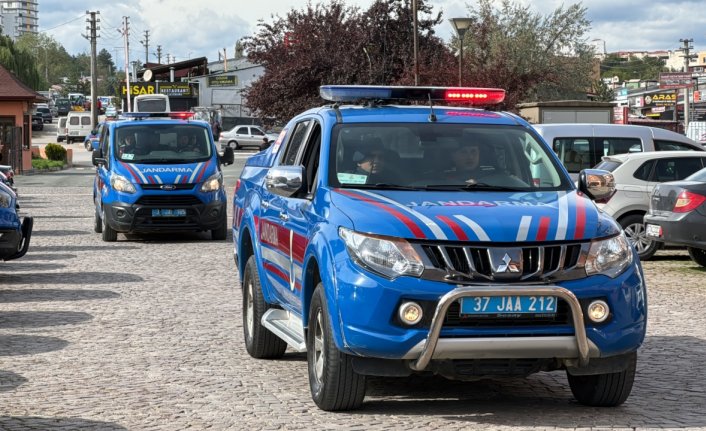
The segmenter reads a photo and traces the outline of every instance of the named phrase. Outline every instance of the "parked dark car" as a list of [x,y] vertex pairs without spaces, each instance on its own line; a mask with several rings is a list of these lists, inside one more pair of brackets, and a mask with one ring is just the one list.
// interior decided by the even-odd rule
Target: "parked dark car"
[[25,255],[29,247],[33,224],[33,219],[30,215],[22,217],[18,212],[17,197],[16,193],[8,186],[0,181],[0,259],[5,261],[17,259]]
[[32,114],[32,130],[35,131],[40,131],[44,129],[44,121],[43,117],[41,113],[34,113],[36,114]]
[[53,117],[50,108],[46,107],[37,107],[36,110],[38,114],[39,112],[42,116],[44,124],[45,123],[52,123],[53,119]]
[[706,168],[695,173],[683,180],[663,183],[656,186],[651,196],[649,210],[644,219],[646,233],[648,237],[659,241],[685,245],[692,260],[699,265],[706,267]]

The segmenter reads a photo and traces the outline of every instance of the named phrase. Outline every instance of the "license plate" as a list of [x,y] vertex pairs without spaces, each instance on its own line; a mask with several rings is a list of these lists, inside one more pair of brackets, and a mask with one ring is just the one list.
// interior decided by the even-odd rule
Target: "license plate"
[[553,296],[476,296],[474,297],[466,297],[461,299],[461,314],[472,315],[523,314],[552,314],[556,313],[557,307],[557,298]]
[[152,209],[152,217],[186,217],[186,209]]
[[78,131],[72,131],[68,134],[73,135],[78,135]]
[[647,224],[646,227],[646,236],[651,237],[660,238],[661,236],[661,228],[659,225]]

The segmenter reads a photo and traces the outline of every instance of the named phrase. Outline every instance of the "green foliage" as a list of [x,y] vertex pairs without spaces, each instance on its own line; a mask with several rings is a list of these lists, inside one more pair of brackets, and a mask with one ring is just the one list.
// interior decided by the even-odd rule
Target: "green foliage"
[[54,168],[60,168],[64,166],[64,161],[58,161],[43,159],[39,159],[32,159],[32,165],[33,169],[41,170],[45,169]]
[[55,161],[62,161],[62,162],[66,160],[67,152],[65,148],[58,144],[50,143],[45,146],[45,152],[47,156],[48,160]]
[[7,36],[0,35],[0,64],[15,75],[21,82],[35,90],[43,89],[43,81],[37,71],[34,56],[30,53],[23,49],[18,48],[14,42]]
[[608,54],[601,63],[601,77],[610,78],[617,76],[621,82],[633,79],[650,80],[659,80],[659,73],[668,71],[663,60],[652,57],[639,58],[632,55],[627,59],[621,57],[616,54]]
[[595,95],[595,101],[604,102],[611,102],[615,100],[615,92],[602,80],[595,80],[593,87],[593,91]]

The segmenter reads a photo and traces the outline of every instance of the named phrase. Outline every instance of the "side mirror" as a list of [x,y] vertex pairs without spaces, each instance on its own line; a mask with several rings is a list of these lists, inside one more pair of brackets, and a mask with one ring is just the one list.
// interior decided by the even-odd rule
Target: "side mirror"
[[220,162],[224,165],[230,165],[234,163],[234,151],[232,147],[228,146],[224,149],[224,153],[223,156],[219,156]]
[[615,193],[615,182],[613,174],[605,170],[591,169],[585,169],[580,171],[578,181],[578,189],[595,201],[600,202],[605,202]]
[[107,163],[106,159],[104,158],[103,157],[102,151],[99,149],[94,149],[92,152],[92,164],[95,166],[103,165]]
[[265,179],[266,188],[273,193],[285,197],[290,197],[302,190],[304,187],[304,167],[300,165],[301,166],[283,166],[271,168],[268,172]]

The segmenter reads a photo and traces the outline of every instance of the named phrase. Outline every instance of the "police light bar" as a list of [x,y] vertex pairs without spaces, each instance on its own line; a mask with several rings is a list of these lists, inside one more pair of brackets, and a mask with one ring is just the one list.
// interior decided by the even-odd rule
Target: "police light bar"
[[127,118],[139,119],[150,118],[159,118],[182,119],[188,119],[194,116],[194,112],[183,111],[185,112],[129,112],[123,113],[123,116]]
[[505,97],[505,90],[494,88],[448,87],[422,87],[388,86],[327,85],[320,87],[320,96],[325,100],[335,102],[355,102],[363,100],[411,100],[459,102],[475,105],[491,105],[501,103]]

